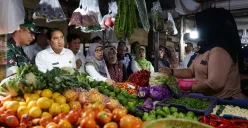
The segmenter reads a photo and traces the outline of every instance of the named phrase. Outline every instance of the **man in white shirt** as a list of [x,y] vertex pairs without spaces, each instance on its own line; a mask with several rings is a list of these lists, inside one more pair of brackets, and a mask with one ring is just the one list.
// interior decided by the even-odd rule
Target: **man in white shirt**
[[64,36],[61,30],[57,29],[50,29],[47,33],[47,40],[50,46],[44,50],[38,53],[35,59],[35,62],[39,70],[43,72],[46,72],[47,70],[51,70],[55,67],[60,67],[58,68],[67,67],[76,68],[75,59],[75,57],[72,51],[68,49],[64,48],[65,43],[64,38]]
[[67,40],[69,48],[68,46],[68,48],[72,51],[75,56],[76,64],[76,68],[77,68],[79,72],[84,73],[85,73],[85,57],[81,51],[80,53],[80,41],[81,43],[80,37],[76,36],[78,35],[73,34],[72,35],[68,35]]
[[47,42],[47,38],[46,33],[47,35],[48,28],[44,27],[41,27],[37,30],[40,32],[37,38],[37,42],[35,44],[27,46],[23,46],[23,49],[26,54],[30,60],[32,64],[35,64],[35,58],[38,53],[43,50],[47,48],[48,44]]
[[195,52],[193,50],[193,44],[191,43],[186,43],[187,45],[185,48],[185,52],[184,59],[181,64],[180,67],[181,68],[188,68],[188,66],[187,66],[192,55],[194,55]]

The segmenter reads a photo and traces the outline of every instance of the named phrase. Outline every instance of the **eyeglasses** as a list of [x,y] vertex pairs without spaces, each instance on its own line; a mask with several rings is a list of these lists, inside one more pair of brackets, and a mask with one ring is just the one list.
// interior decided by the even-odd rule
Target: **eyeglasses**
[[97,49],[94,51],[99,53],[104,51],[101,49]]

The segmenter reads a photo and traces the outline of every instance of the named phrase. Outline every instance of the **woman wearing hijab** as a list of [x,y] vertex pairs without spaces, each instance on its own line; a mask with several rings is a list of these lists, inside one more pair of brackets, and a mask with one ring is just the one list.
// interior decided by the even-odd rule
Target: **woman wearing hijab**
[[222,8],[210,8],[196,14],[195,16],[197,28],[200,35],[201,40],[199,53],[189,68],[185,69],[177,69],[175,70],[167,68],[161,68],[160,71],[173,75],[179,78],[191,78],[195,77],[196,81],[192,86],[192,91],[195,92],[202,93],[205,95],[210,95],[215,96],[218,98],[236,98],[247,99],[247,97],[242,93],[240,85],[240,78],[238,66],[238,55],[241,49],[241,44],[240,39],[238,33],[236,24],[232,15],[229,11]]
[[146,58],[146,54],[145,47],[141,46],[137,47],[137,50],[135,50],[136,54],[135,52],[135,58],[132,62],[131,67],[133,73],[137,72],[143,69],[146,70],[151,71],[149,72],[154,72],[154,68],[151,63],[152,62],[147,61]]
[[108,83],[109,84],[113,84],[114,82],[111,78],[110,80],[110,76],[108,72],[107,67],[103,58],[103,48],[101,44],[99,43],[92,43],[89,48],[88,51],[88,53],[86,57],[86,63],[85,65],[86,71],[91,77],[97,81],[104,81]]
[[126,69],[123,63],[117,60],[117,49],[116,51],[115,47],[111,46],[109,47],[107,47],[104,51],[104,58],[105,58],[108,71],[111,78],[113,80],[117,82],[122,82],[126,80],[127,80],[127,74]]
[[159,53],[158,64],[159,69],[161,67],[171,67],[170,64],[170,59],[169,58],[171,57],[169,52],[167,48],[161,46],[159,49]]

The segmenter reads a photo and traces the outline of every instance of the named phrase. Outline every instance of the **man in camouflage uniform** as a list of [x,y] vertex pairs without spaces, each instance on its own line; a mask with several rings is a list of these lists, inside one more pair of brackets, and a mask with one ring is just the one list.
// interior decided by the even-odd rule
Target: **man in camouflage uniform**
[[26,54],[24,52],[22,46],[24,45],[28,45],[35,39],[35,35],[34,33],[36,32],[34,24],[24,24],[20,25],[20,30],[18,30],[14,32],[12,37],[7,41],[7,77],[12,75],[15,74],[18,67],[23,65],[30,64],[30,61]]

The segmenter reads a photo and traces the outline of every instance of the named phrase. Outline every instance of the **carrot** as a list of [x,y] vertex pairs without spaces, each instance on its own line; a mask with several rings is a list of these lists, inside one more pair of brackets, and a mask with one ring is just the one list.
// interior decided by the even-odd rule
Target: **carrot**
[[40,124],[40,118],[34,118],[36,119],[32,119],[32,124],[35,126],[39,126]]
[[12,100],[12,98],[10,94],[6,96],[0,99],[0,100],[2,103],[8,100]]

